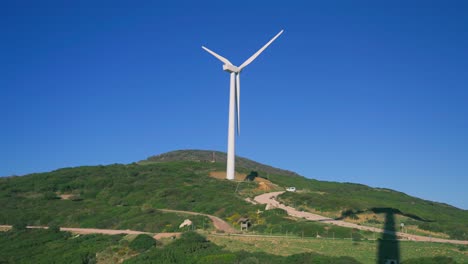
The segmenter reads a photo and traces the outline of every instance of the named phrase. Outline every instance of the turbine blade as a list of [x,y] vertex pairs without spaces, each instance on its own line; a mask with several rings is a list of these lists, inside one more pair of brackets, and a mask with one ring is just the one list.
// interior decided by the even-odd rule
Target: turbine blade
[[228,64],[232,65],[232,63],[227,59],[214,52],[207,48],[203,46],[202,47],[203,49],[221,61],[226,64]]
[[237,131],[238,137],[240,134],[240,72],[236,74],[236,105],[237,119],[236,117],[237,123]]
[[284,30],[282,30],[275,36],[266,44],[259,50],[244,62],[239,68],[241,70],[248,65],[258,57],[272,42],[282,34]]

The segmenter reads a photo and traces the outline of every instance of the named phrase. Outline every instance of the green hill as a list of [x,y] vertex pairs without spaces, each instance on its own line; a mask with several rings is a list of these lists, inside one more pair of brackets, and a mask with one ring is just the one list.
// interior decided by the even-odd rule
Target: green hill
[[[48,225],[52,223],[69,227],[89,227],[117,229],[129,229],[153,232],[166,232],[179,231],[178,226],[187,216],[162,212],[156,209],[163,208],[200,212],[216,215],[231,222],[235,227],[240,216],[249,216],[255,223],[252,231],[275,233],[288,230],[297,234],[303,231],[310,236],[330,230],[338,237],[348,237],[348,229],[340,227],[327,228],[323,224],[311,222],[297,222],[286,217],[285,213],[280,210],[273,210],[261,215],[256,214],[258,210],[264,210],[263,206],[250,204],[243,199],[247,196],[259,193],[256,182],[239,183],[209,177],[210,172],[224,170],[226,164],[220,163],[185,161],[170,161],[170,162],[119,164],[104,166],[88,166],[60,169],[55,171],[0,179],[0,202],[3,206],[0,212],[0,224],[15,224],[19,222],[31,225]],[[192,217],[196,227],[209,227],[209,221],[201,217]],[[249,170],[239,168],[245,172]]]
[[[280,210],[267,211],[262,214],[257,213],[264,206],[248,204],[244,199],[261,193],[256,182],[238,183],[209,177],[210,172],[225,170],[225,153],[215,152],[213,163],[213,151],[188,150],[172,152],[152,157],[140,162],[125,165],[119,164],[104,166],[87,166],[61,169],[50,172],[33,174],[19,177],[0,178],[0,224],[13,224],[22,222],[33,225],[46,225],[53,223],[70,227],[88,227],[122,229],[131,229],[155,232],[178,230],[178,226],[185,216],[158,211],[159,208],[165,208],[201,212],[216,215],[230,222],[236,227],[238,217],[247,216],[255,223],[251,231],[269,233],[287,232],[298,235],[314,236],[318,233],[322,236],[349,237],[349,229],[317,223],[290,219]],[[354,217],[383,208],[403,217],[408,225],[417,226],[419,229],[448,234],[453,239],[468,239],[468,212],[448,205],[415,198],[392,190],[371,188],[367,186],[348,183],[325,182],[305,178],[294,173],[258,163],[244,158],[238,158],[237,163],[237,171],[247,174],[254,170],[259,177],[265,177],[280,187],[295,186],[302,192],[283,194],[280,198],[285,202],[307,210],[315,210],[344,217]],[[199,227],[209,222],[203,217],[194,217],[195,224]],[[370,237],[369,233],[357,231],[357,236]],[[383,227],[378,219],[367,223]]]

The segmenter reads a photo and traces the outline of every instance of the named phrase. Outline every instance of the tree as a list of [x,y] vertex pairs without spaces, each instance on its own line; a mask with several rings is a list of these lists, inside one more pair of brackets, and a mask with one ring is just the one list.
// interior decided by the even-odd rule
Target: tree
[[60,228],[59,225],[58,225],[55,223],[50,223],[48,226],[48,230],[54,233],[58,233],[60,232]]
[[27,229],[27,225],[25,221],[17,220],[19,221],[17,221],[12,225],[12,229],[15,231],[20,231],[25,230]]
[[130,241],[129,247],[134,250],[136,251],[143,252],[147,250],[156,245],[156,240],[150,236],[145,234],[139,234],[131,243]]

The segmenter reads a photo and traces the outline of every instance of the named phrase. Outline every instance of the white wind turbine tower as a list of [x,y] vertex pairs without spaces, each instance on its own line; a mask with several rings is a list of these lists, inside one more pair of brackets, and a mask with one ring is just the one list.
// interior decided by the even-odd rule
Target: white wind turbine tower
[[224,63],[223,70],[230,73],[230,90],[229,113],[228,138],[227,172],[226,177],[229,180],[234,180],[235,176],[235,118],[237,121],[237,133],[240,134],[240,74],[243,69],[257,58],[271,43],[283,33],[283,29],[259,50],[238,67],[233,65],[230,61],[202,45],[202,48]]

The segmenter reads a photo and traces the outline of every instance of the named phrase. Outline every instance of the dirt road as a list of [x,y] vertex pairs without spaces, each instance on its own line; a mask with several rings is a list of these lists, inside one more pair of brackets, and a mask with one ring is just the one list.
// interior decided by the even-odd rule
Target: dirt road
[[[76,234],[81,234],[85,235],[90,234],[103,234],[107,235],[128,234],[136,234],[134,235],[143,234],[151,235],[154,239],[158,240],[162,238],[180,237],[182,233],[179,232],[154,233],[131,230],[102,229],[90,228],[73,228],[61,227],[60,230],[70,232]],[[7,231],[13,227],[9,225],[0,225],[0,231]],[[32,229],[48,229],[48,226],[27,226],[27,228]]]
[[[61,227],[60,229],[61,231],[65,231],[77,234],[105,234],[109,235],[124,234],[147,234],[153,236],[154,234],[155,233],[146,232],[131,230],[123,230],[107,229],[85,228],[75,228]],[[48,229],[48,227],[46,226],[27,226],[27,228],[32,229]],[[12,228],[12,226],[8,225],[0,225],[0,230],[8,230]]]
[[[279,192],[272,192],[263,194],[255,197],[254,201],[260,204],[268,204],[272,207],[280,208],[284,210],[291,216],[305,219],[313,221],[319,221],[323,223],[327,223],[339,226],[351,228],[355,228],[361,230],[383,233],[383,232],[390,233],[394,232],[378,228],[358,225],[356,224],[338,220],[336,220],[316,214],[308,212],[299,211],[292,207],[281,204],[276,200],[277,196],[285,192],[281,191]],[[407,234],[406,233],[396,232],[395,235],[402,238],[409,240],[415,241],[436,242],[444,243],[461,244],[468,245],[468,241],[454,240],[435,238],[423,236]]]
[[169,209],[157,209],[164,212],[180,213],[183,214],[196,215],[200,215],[208,217],[212,221],[214,226],[217,230],[222,231],[226,233],[238,233],[239,231],[230,226],[228,223],[218,217],[212,215],[188,211],[175,210]]
[[[77,228],[61,227],[60,230],[62,231],[66,231],[77,234],[105,234],[109,235],[124,234],[147,234],[152,236],[156,239],[171,237],[178,237],[182,234],[180,232],[154,233],[131,230],[102,229],[90,228]],[[215,216],[196,212],[185,211],[166,209],[159,209],[160,211],[192,215],[200,215],[209,217],[213,224],[216,229],[225,233],[238,233],[238,231],[230,226],[227,222]],[[7,231],[13,227],[9,225],[0,225],[0,231]],[[27,226],[27,228],[33,229],[37,228],[44,229],[48,229],[48,226]]]

